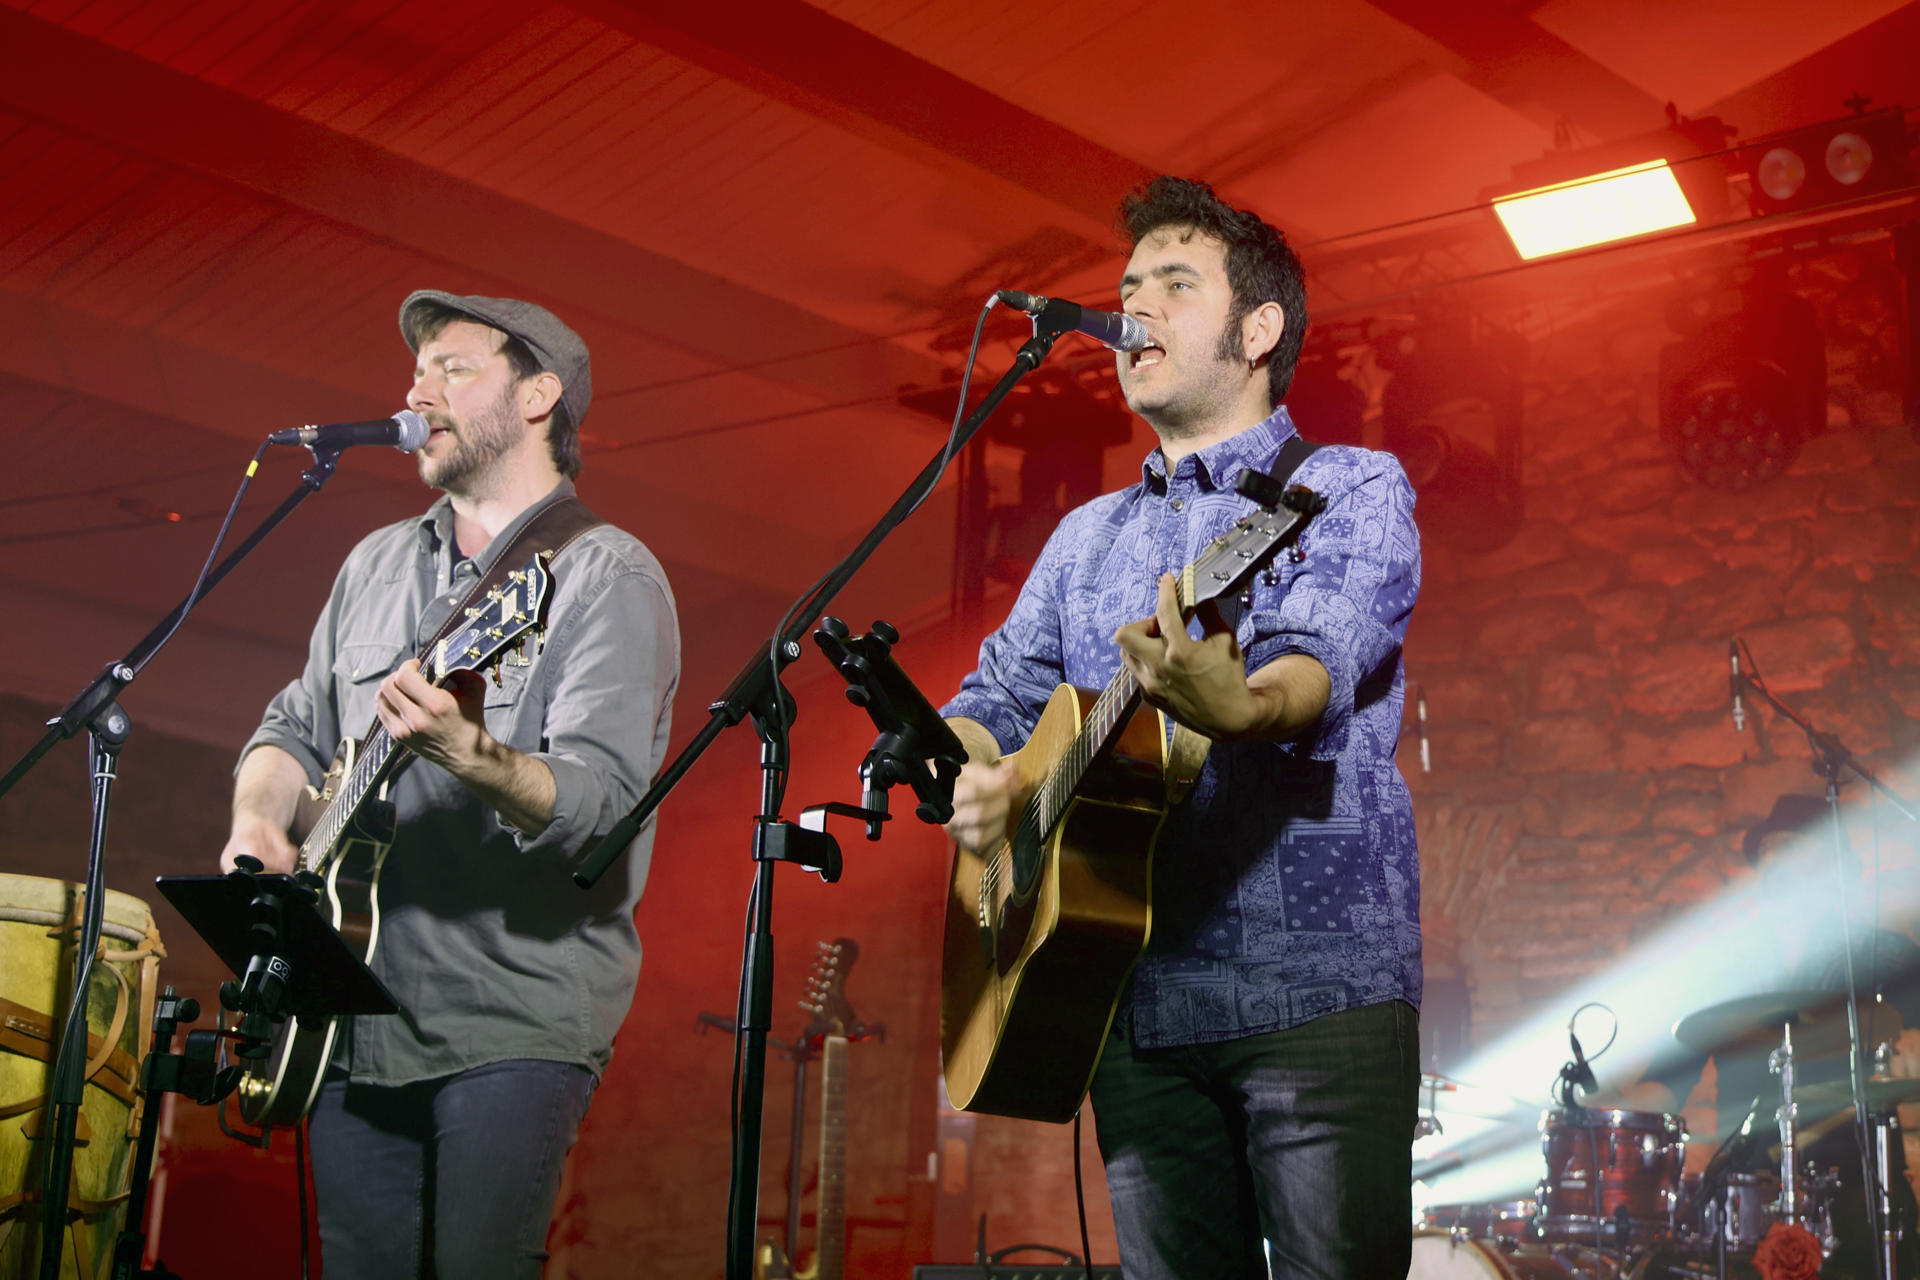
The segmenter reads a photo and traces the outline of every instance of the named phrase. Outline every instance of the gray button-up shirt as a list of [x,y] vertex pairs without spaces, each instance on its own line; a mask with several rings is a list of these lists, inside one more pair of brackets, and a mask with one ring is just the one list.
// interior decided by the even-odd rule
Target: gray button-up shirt
[[[399,831],[380,878],[378,945],[371,965],[402,1006],[399,1015],[357,1018],[350,1041],[354,1079],[400,1085],[516,1057],[571,1062],[601,1072],[633,996],[641,955],[633,914],[646,878],[654,834],[651,822],[592,892],[576,888],[568,869],[639,797],[664,759],[680,646],[673,602],[659,561],[634,537],[605,524],[578,537],[555,562],[543,647],[527,666],[508,660],[487,684],[485,723],[494,738],[547,764],[557,785],[553,820],[534,837],[515,831],[444,770],[415,757],[391,787]],[[317,783],[343,736],[363,736],[374,723],[373,696],[381,680],[415,654],[534,512],[575,490],[565,480],[471,560],[457,559],[450,502],[443,496],[425,515],[377,530],[350,552],[314,628],[305,671],[276,696],[246,750],[269,743],[294,755]]]

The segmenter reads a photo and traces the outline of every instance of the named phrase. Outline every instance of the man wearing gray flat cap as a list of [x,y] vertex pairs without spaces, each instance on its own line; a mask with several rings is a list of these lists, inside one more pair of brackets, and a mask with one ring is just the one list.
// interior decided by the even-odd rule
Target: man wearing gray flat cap
[[[310,1079],[279,1082],[293,1115],[312,1097],[311,1142],[324,1263],[329,1277],[538,1277],[562,1168],[636,987],[641,949],[632,917],[650,864],[652,824],[592,892],[576,888],[567,872],[640,797],[664,758],[680,654],[674,606],[661,566],[640,542],[580,506],[572,481],[582,465],[577,431],[592,396],[587,347],[552,313],[529,302],[419,290],[403,302],[399,327],[416,357],[408,403],[432,428],[417,457],[420,479],[443,494],[423,515],[372,532],[347,557],[312,634],[305,670],[275,697],[239,761],[226,870],[245,854],[275,872],[332,855],[328,847],[300,849],[302,794],[320,785],[342,740],[372,732],[400,745],[410,762],[387,785],[396,823],[377,877],[377,941],[369,962],[401,1007],[397,1015],[337,1020],[311,1052]],[[436,642],[489,603],[485,588],[551,550],[544,625],[538,640],[467,671]]]

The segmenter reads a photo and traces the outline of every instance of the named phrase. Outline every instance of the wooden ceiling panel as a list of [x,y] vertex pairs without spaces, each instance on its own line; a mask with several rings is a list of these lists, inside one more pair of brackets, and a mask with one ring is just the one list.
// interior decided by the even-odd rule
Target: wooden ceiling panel
[[[1700,113],[1715,102],[1902,8],[1907,0],[1825,0],[1813,5],[1800,0],[1694,0],[1678,6],[1667,0],[1547,0],[1532,11],[1529,19],[1660,101],[1673,101],[1682,113]],[[1646,38],[1651,29],[1661,31],[1660,39]]]

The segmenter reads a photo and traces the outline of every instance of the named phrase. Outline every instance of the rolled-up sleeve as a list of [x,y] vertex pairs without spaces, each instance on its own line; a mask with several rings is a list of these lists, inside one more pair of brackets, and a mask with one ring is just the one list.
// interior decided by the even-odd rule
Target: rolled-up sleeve
[[[553,819],[535,836],[501,823],[523,853],[540,859],[566,861],[581,855],[634,806],[658,769],[666,742],[667,715],[679,673],[679,639],[673,603],[663,577],[650,568],[628,564],[608,572],[586,567],[579,597],[558,600],[536,681],[542,696],[528,714],[540,716],[536,741],[519,748],[548,767],[556,784]],[[556,576],[568,571],[564,556],[556,567]]]
[[333,678],[338,649],[337,622],[354,561],[351,556],[339,571],[327,601],[311,632],[307,661],[300,675],[288,684],[270,701],[261,723],[242,749],[234,772],[254,748],[268,744],[282,749],[301,763],[311,783],[318,787],[343,736],[333,698]]
[[1331,685],[1328,704],[1315,731],[1282,747],[1318,761],[1333,761],[1344,747],[1357,690],[1378,672],[1397,663],[1419,587],[1419,541],[1413,518],[1414,494],[1401,466],[1390,454],[1340,449],[1321,466],[1318,456],[1302,473],[1302,481],[1325,492],[1329,505],[1308,526],[1301,541],[1302,560],[1285,563],[1275,586],[1258,588],[1247,622],[1251,637],[1244,644],[1250,672],[1292,652],[1311,656],[1327,670]]
[[1069,527],[1075,522],[1071,516],[1053,533],[1036,561],[1006,621],[981,643],[977,668],[963,679],[959,693],[940,710],[944,717],[967,717],[988,729],[1004,753],[1017,750],[1025,744],[1054,691],[1063,680],[1062,629],[1058,601],[1067,565],[1067,549],[1074,546],[1078,535]]

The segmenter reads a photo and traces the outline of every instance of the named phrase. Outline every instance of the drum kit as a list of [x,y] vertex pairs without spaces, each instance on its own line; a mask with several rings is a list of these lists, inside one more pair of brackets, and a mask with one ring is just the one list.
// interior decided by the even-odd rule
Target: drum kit
[[[1776,1038],[1767,1063],[1780,1082],[1776,1138],[1751,1115],[1699,1174],[1685,1172],[1686,1124],[1677,1114],[1581,1107],[1570,1089],[1539,1120],[1545,1172],[1533,1198],[1488,1203],[1428,1205],[1418,1214],[1409,1280],[1676,1280],[1680,1277],[1756,1277],[1755,1255],[1776,1224],[1802,1227],[1825,1259],[1843,1242],[1835,1222],[1843,1197],[1840,1174],[1804,1158],[1805,1115],[1821,1111],[1834,1118],[1812,1129],[1819,1133],[1851,1119],[1855,1093],[1845,1080],[1814,1085],[1795,1084],[1795,1025],[1829,1026],[1809,1014],[1836,1001],[1830,993],[1789,992],[1714,1005],[1679,1021],[1673,1032],[1685,1044],[1705,1054]],[[1877,1199],[1865,1217],[1874,1240],[1857,1242],[1860,1277],[1895,1278],[1896,1215],[1888,1192],[1900,1143],[1896,1105],[1920,1100],[1920,1080],[1876,1076],[1863,1082]]]

